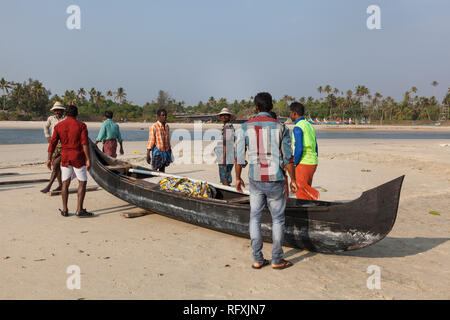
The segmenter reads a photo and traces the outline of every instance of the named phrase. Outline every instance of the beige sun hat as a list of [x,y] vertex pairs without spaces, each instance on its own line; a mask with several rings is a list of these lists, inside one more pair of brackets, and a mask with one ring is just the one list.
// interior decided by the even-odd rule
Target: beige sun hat
[[65,110],[65,108],[61,102],[57,101],[56,101],[53,106],[50,110],[52,111],[57,110]]
[[222,115],[230,115],[232,119],[233,117],[234,119],[234,116],[230,111],[229,109],[225,107],[225,108],[222,109],[220,113],[215,116],[218,117]]

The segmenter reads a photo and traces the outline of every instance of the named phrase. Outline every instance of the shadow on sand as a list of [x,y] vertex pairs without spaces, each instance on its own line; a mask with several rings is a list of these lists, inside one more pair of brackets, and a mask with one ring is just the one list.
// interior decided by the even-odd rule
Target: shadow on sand
[[387,258],[411,256],[428,251],[450,240],[450,238],[426,238],[422,237],[408,238],[398,238],[388,237],[373,245],[359,250],[337,253],[337,255],[372,258]]
[[[426,252],[450,240],[450,238],[426,238],[422,237],[408,238],[396,238],[388,237],[373,245],[359,250],[336,253],[320,253],[325,254],[340,256],[371,258],[393,258],[410,256]],[[319,253],[299,249],[291,249],[285,252],[284,257],[290,261],[296,263],[318,254]],[[297,255],[303,251],[307,252],[299,256]]]

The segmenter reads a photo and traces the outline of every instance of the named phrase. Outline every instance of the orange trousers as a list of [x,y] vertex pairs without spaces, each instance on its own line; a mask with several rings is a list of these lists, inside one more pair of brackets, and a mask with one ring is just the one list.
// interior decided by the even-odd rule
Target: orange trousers
[[295,171],[296,181],[298,186],[298,190],[296,193],[296,199],[314,200],[318,200],[320,195],[318,191],[312,187],[311,187],[314,174],[318,165],[309,165],[299,164],[295,167]]

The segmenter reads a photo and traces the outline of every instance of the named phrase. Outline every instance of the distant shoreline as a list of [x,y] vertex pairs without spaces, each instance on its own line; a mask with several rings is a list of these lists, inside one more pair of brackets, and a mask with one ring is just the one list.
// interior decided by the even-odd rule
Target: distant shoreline
[[[413,126],[401,125],[321,125],[315,125],[316,130],[369,130],[389,132],[402,131],[417,131],[419,130],[423,132],[450,132],[450,126],[411,125]],[[42,121],[0,121],[0,129],[39,129],[43,128],[44,122]],[[120,129],[133,130],[147,130],[152,123],[136,122],[128,122],[126,123],[119,123]],[[181,129],[194,130],[194,123],[169,123],[171,129]],[[222,127],[222,124],[218,123],[211,123],[207,124],[203,123],[202,126],[203,129],[218,129]],[[88,129],[99,129],[101,126],[101,122],[86,122]],[[240,127],[240,124],[234,124],[236,128]],[[286,126],[291,127],[291,123]]]

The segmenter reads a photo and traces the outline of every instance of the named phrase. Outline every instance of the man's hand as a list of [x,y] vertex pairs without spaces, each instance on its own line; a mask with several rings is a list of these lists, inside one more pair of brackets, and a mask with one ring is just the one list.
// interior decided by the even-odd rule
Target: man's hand
[[296,182],[297,181],[291,181],[290,183],[291,193],[296,193],[298,190],[298,186]]
[[86,159],[86,169],[89,170],[91,165],[90,163],[90,159]]
[[146,161],[148,164],[151,164],[151,159],[150,152],[147,152]]
[[236,190],[241,193],[243,193],[242,187],[246,188],[245,187],[245,184],[243,180],[240,178],[236,178]]
[[49,137],[46,138],[48,142],[49,144],[51,142],[51,138]]
[[122,147],[120,149],[120,154],[123,155],[124,153],[124,151]]
[[52,161],[51,160],[47,160],[47,161],[46,165],[49,170],[51,171],[52,169]]

